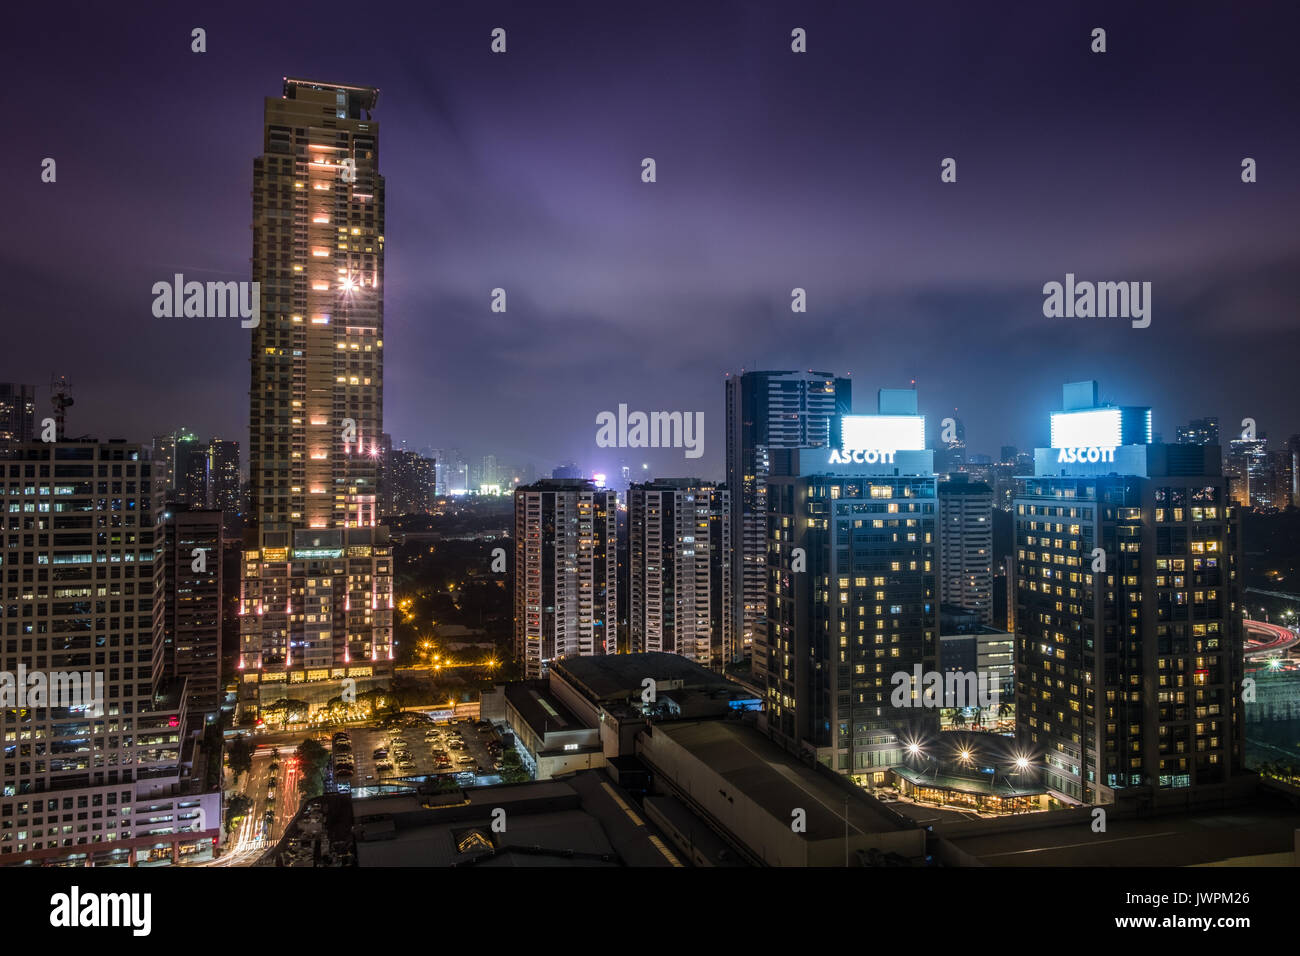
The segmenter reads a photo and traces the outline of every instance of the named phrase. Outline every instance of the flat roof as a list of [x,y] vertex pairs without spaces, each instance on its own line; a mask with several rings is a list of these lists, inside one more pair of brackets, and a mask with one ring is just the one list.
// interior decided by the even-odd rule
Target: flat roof
[[715,720],[694,722],[684,721],[654,724],[650,735],[664,734],[695,757],[705,767],[720,776],[788,827],[795,807],[807,810],[805,839],[820,840],[844,836],[845,828],[846,798],[849,828],[864,834],[910,829],[875,808],[851,782],[831,779],[794,758],[756,730],[738,721]]
[[1109,820],[1105,833],[1093,833],[1087,824],[1061,825],[987,835],[949,838],[954,845],[989,866],[1188,866],[1209,864],[1233,858],[1295,852],[1295,832],[1300,826],[1300,811],[1281,806],[1249,806],[1143,818]]
[[630,693],[640,697],[643,679],[650,678],[660,683],[681,681],[685,687],[693,689],[710,686],[736,686],[725,678],[679,655],[663,652],[642,652],[644,653],[570,657],[550,662],[550,668],[568,682],[584,690],[596,701],[627,697]]
[[540,736],[549,733],[592,729],[550,692],[548,681],[513,682],[504,685],[507,702],[516,709],[530,728]]
[[1021,788],[1013,786],[1004,778],[995,786],[988,775],[982,775],[984,779],[929,772],[904,766],[894,766],[893,772],[903,777],[914,785],[954,791],[963,793],[988,796],[1011,797],[1037,795],[1045,792],[1045,788]]
[[[353,801],[354,820],[369,838],[357,840],[360,866],[447,866],[468,863],[491,866],[601,866],[620,865],[671,867],[682,862],[660,830],[646,820],[627,792],[619,788],[604,771],[590,770],[569,775],[565,779],[466,789],[446,811],[427,810],[413,794]],[[456,843],[474,829],[492,842],[496,853],[481,844],[464,854]],[[493,834],[490,827],[493,810],[504,808],[509,824],[506,833]]]

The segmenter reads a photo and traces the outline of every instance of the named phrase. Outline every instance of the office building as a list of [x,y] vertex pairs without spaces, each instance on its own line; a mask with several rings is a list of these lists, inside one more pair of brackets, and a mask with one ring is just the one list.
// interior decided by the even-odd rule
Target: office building
[[162,600],[155,529],[161,503],[152,490],[151,462],[143,447],[118,441],[63,440],[12,445],[0,460],[0,511],[4,516],[1,670],[10,675],[44,675],[50,694],[44,703],[10,701],[0,712],[0,736],[5,742],[0,781],[0,863],[121,863],[168,859],[210,848],[220,826],[220,794],[201,792],[186,744],[191,722],[183,680],[168,682],[162,667]]
[[1241,764],[1243,722],[1239,700],[1242,673],[1241,576],[1236,510],[1229,498],[1217,445],[1149,443],[1150,410],[1099,405],[1094,382],[1066,386],[1062,411],[1052,415],[1052,447],[1035,450],[1035,476],[1026,479],[1015,508],[1017,736],[1020,747],[1042,766],[1048,791],[1066,800],[1093,804],[1113,802],[1124,791],[1140,790],[1155,804],[1221,793]]
[[167,499],[169,504],[202,509],[207,507],[209,480],[209,446],[196,438],[192,433],[177,436],[174,446],[174,456],[175,466],[173,476],[172,492]]
[[616,653],[617,592],[616,581],[616,493],[597,489],[592,482],[580,479],[550,479],[517,488],[514,494],[515,542],[514,564],[515,650],[527,677],[540,679],[551,659]]
[[938,526],[940,603],[974,611],[985,626],[992,623],[992,540],[993,490],[985,483],[962,480],[966,476],[959,475],[938,485],[939,520]]
[[188,710],[196,722],[216,719],[222,699],[221,674],[222,599],[224,588],[224,564],[223,511],[179,508],[168,511],[161,526],[164,546],[160,571],[162,595],[162,629],[159,665],[155,668],[157,681],[185,680]]
[[726,489],[699,479],[659,479],[630,487],[628,504],[630,587],[629,629],[632,652],[672,652],[720,672],[732,653],[730,496]]
[[383,320],[385,187],[379,171],[379,128],[371,115],[379,95],[376,88],[285,78],[281,97],[265,99],[263,153],[253,161],[253,280],[261,283],[261,319],[251,334],[252,373],[249,457],[251,495],[242,580],[239,668],[242,703],[255,707],[270,694],[285,697],[285,683],[385,680],[392,662],[392,558],[387,529],[378,523],[379,444],[383,430]]
[[1262,435],[1256,438],[1240,438],[1231,440],[1228,444],[1223,470],[1229,481],[1230,498],[1239,506],[1266,509],[1272,505],[1272,480],[1266,437]]
[[[829,448],[840,444],[839,417],[851,411],[851,381],[827,373],[790,371],[752,371],[726,377],[726,482],[731,498],[732,557],[734,661],[752,657],[766,612],[767,475],[773,450],[809,447]],[[752,664],[757,675],[766,665],[756,655]]]
[[1268,477],[1271,481],[1270,494],[1270,505],[1277,510],[1284,510],[1293,505],[1295,484],[1294,459],[1294,449],[1288,446],[1270,453]]
[[1219,421],[1217,417],[1207,417],[1200,419],[1193,419],[1186,425],[1178,426],[1176,433],[1177,444],[1219,445],[1220,439]]
[[227,516],[240,514],[243,510],[241,486],[239,442],[214,437],[208,444],[208,483],[207,508],[221,511]]
[[34,386],[12,383],[0,382],[0,448],[13,444],[29,442],[37,438],[35,392]]
[[[808,759],[871,784],[883,784],[908,745],[938,733],[938,707],[927,706],[910,675],[937,671],[938,627],[937,478],[933,469],[933,452],[925,448],[925,419],[917,413],[916,391],[884,389],[879,392],[879,414],[844,416],[842,448],[774,450],[766,484],[770,521],[767,627],[764,633],[766,728],[775,740]],[[894,694],[899,673],[908,692],[901,698]]]

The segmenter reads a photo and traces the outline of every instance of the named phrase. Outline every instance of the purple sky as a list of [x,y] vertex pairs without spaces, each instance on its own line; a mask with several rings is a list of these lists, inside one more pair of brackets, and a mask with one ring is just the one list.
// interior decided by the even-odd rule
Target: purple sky
[[[11,22],[7,65],[8,141],[1,164],[14,190],[0,248],[5,288],[0,380],[45,383],[58,371],[75,385],[69,431],[141,440],[178,426],[247,441],[248,335],[234,320],[153,318],[151,285],[179,271],[196,280],[248,278],[252,161],[261,148],[262,101],[289,75],[379,86],[380,166],[387,179],[386,428],[395,438],[549,468],[565,459],[612,471],[620,453],[595,448],[595,414],[608,408],[705,412],[705,457],[628,451],[658,474],[722,475],[724,371],[742,368],[814,368],[853,375],[857,411],[871,411],[875,388],[919,381],[921,408],[934,423],[957,406],[973,451],[1043,444],[1062,381],[1097,377],[1107,399],[1154,406],[1156,429],[1172,440],[1176,423],[1211,413],[1232,424],[1249,415],[1274,439],[1300,430],[1295,374],[1300,348],[1300,157],[1295,4],[765,3],[564,4],[314,4],[222,4],[186,13],[179,4],[92,6],[73,16],[26,4]],[[1153,324],[1142,331],[1122,320],[1044,319],[1042,286],[1069,271],[1081,279],[1153,282]],[[809,53],[790,53],[790,29],[807,28]],[[808,314],[788,310],[793,286],[808,289]],[[507,29],[509,53],[489,53],[489,32]],[[958,183],[940,183],[940,159],[957,158]],[[1108,53],[1089,52],[1092,27],[1107,28]],[[509,312],[489,312],[490,289],[507,289]],[[1259,161],[1259,183],[1239,181],[1244,156]],[[190,53],[192,27],[207,29],[208,53]],[[658,183],[639,181],[644,156],[658,161]],[[40,183],[40,161],[56,158],[58,182]]]

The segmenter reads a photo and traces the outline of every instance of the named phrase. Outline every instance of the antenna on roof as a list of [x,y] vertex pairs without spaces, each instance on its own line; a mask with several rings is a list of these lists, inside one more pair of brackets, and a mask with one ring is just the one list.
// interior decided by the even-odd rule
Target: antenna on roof
[[65,438],[65,417],[66,409],[74,404],[74,399],[70,396],[71,385],[66,376],[55,376],[52,372],[51,383],[51,401],[55,413],[56,433],[56,440]]

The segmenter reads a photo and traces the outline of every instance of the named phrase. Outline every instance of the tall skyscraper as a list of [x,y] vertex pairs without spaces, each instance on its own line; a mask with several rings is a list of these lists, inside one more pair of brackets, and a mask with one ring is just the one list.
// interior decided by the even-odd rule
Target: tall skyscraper
[[729,492],[713,483],[689,479],[662,479],[630,486],[628,501],[630,588],[629,630],[632,652],[662,651],[678,654],[720,672],[732,658],[731,549]]
[[216,718],[221,702],[221,644],[224,540],[223,535],[223,514],[220,510],[188,509],[181,507],[168,512],[161,526],[164,545],[160,570],[162,617],[162,629],[156,678],[185,680],[188,711],[196,721]]
[[207,508],[209,480],[209,446],[199,440],[191,433],[177,436],[174,447],[175,463],[172,494],[168,497],[169,502],[192,508]]
[[548,479],[517,488],[514,495],[515,526],[514,587],[516,653],[528,678],[539,678],[550,660],[563,657],[611,654],[616,652],[617,593],[616,492],[597,489],[591,481],[580,479]]
[[35,390],[33,386],[4,382],[0,382],[0,447],[12,444],[32,441],[36,436],[35,407]]
[[933,453],[925,448],[925,419],[916,413],[916,391],[884,389],[880,391],[879,414],[844,416],[842,448],[773,451],[766,485],[770,516],[767,625],[764,632],[766,706],[764,716],[768,733],[784,746],[841,773],[864,776],[872,783],[883,782],[887,769],[902,762],[907,745],[939,732],[938,708],[922,706],[917,687],[897,706],[895,675],[903,673],[909,687],[915,667],[926,673],[938,670],[937,506]]
[[1229,480],[1230,497],[1241,507],[1267,508],[1272,504],[1272,478],[1266,438],[1261,435],[1256,438],[1236,438],[1228,443],[1224,471]]
[[238,441],[213,438],[208,445],[208,508],[219,510],[228,515],[240,514],[243,509],[242,501],[239,445]]
[[993,491],[987,484],[963,480],[942,481],[938,486],[939,519],[938,526],[940,603],[977,613],[982,624],[992,624],[992,541]]
[[253,279],[261,284],[261,322],[253,328],[249,458],[251,486],[250,532],[245,543],[240,649],[241,699],[252,703],[262,682],[282,696],[283,681],[383,677],[392,658],[392,561],[387,529],[378,524],[379,444],[383,428],[384,179],[379,173],[379,127],[370,116],[379,95],[376,88],[285,78],[281,97],[265,100],[264,151],[254,162],[253,215]]
[[[789,371],[752,371],[726,377],[726,480],[731,502],[734,661],[751,656],[766,614],[767,478],[772,450],[808,447],[828,447],[839,444],[838,418],[851,410],[851,381],[828,373]],[[753,667],[760,673],[764,663],[756,657]]]
[[1015,504],[1017,731],[1020,747],[1043,765],[1047,789],[1083,803],[1112,803],[1119,791],[1141,788],[1158,804],[1174,791],[1191,797],[1224,785],[1240,766],[1244,725],[1239,699],[1242,675],[1241,570],[1235,513],[1221,469],[1218,445],[1149,443],[1149,410],[1099,405],[1093,388],[1067,386],[1063,411],[1052,416],[1052,447],[1036,449],[1034,478],[1027,478]]
[[25,695],[34,689],[33,675],[43,674],[47,697],[6,701],[0,708],[0,737],[6,744],[0,763],[0,864],[30,860],[55,863],[71,858],[94,863],[124,863],[188,853],[220,835],[220,793],[203,793],[183,761],[183,747],[191,722],[182,681],[172,680],[162,666],[163,604],[155,527],[162,502],[153,492],[150,458],[142,447],[118,441],[65,440],[12,445],[0,460],[0,512],[10,515],[3,555],[4,636],[0,648],[0,672],[16,675]]

